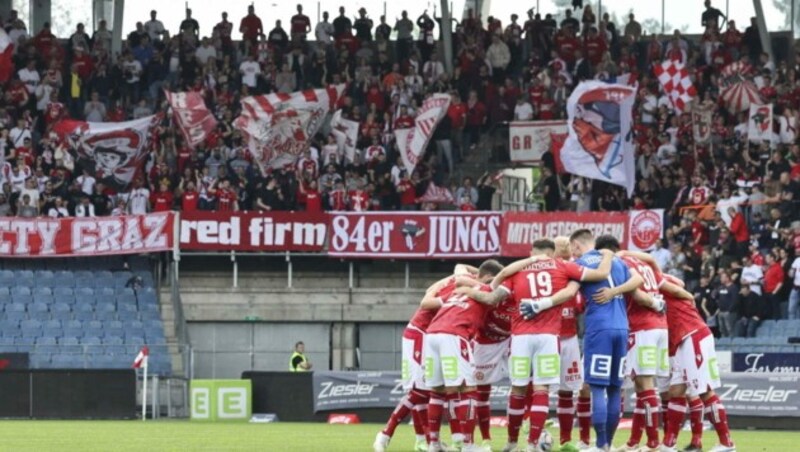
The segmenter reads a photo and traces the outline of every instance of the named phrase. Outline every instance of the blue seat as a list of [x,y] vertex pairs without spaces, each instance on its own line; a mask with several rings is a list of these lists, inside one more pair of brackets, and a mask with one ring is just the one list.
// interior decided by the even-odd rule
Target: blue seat
[[82,368],[82,365],[77,365],[81,362],[76,360],[73,355],[57,355],[52,355],[51,363],[52,367],[57,368]]
[[18,270],[16,273],[17,277],[32,278],[34,277],[34,272],[31,270]]
[[116,312],[116,304],[112,301],[105,301],[101,302],[96,303],[96,311],[101,312]]
[[115,295],[115,290],[111,287],[103,287],[95,289],[95,295],[103,298],[104,299],[112,299]]
[[126,344],[127,344],[136,349],[133,353],[135,354],[138,353],[138,347],[139,347],[145,344],[145,340],[144,337],[128,336],[126,336],[125,340]]
[[91,368],[101,369],[114,368],[113,364],[114,362],[114,357],[107,355],[97,355],[90,363]]
[[28,314],[28,318],[30,319],[37,320],[41,322],[43,322],[51,319],[51,314],[48,312],[44,311],[41,311],[37,312],[29,312]]
[[86,345],[98,345],[98,346],[102,344],[102,339],[101,341],[100,337],[94,336],[86,336],[81,339],[81,344]]
[[121,338],[125,336],[125,331],[121,328],[106,328],[104,332],[105,333],[105,337],[108,338],[112,337]]
[[19,326],[23,329],[41,329],[42,327],[42,322],[34,320],[29,319],[21,321]]
[[53,293],[55,297],[73,297],[73,289],[70,287],[56,287],[53,289]]
[[148,343],[165,343],[166,339],[163,330],[147,329],[145,331],[145,338]]
[[[21,328],[22,333],[22,337],[28,339],[34,339],[41,336],[42,335],[42,331],[41,329],[31,328]],[[28,320],[31,321],[36,321],[34,320]]]
[[48,312],[49,308],[47,304],[40,301],[35,301],[28,305],[28,312]]
[[37,270],[35,271],[34,272],[34,276],[37,280],[40,279],[50,279],[55,277],[54,272],[49,270]]
[[9,287],[7,286],[0,286],[0,295],[10,295]]
[[16,294],[12,294],[12,302],[27,305],[33,302],[33,298],[32,295]]
[[5,311],[6,313],[15,312],[25,312],[26,310],[25,304],[18,302],[14,301],[5,305]]
[[0,290],[5,289],[5,292],[0,292],[0,304],[11,302],[12,298],[10,294],[7,289],[8,288],[2,288]]
[[85,283],[80,284],[76,284],[76,288],[74,292],[76,299],[80,300],[94,297],[94,289],[91,287],[87,287]]
[[125,287],[118,287],[115,289],[117,296],[124,296],[122,295],[130,296],[134,296],[134,294],[133,289]]
[[135,303],[123,302],[118,302],[117,305],[119,313],[124,312],[138,312],[139,309]]
[[138,321],[139,315],[139,311],[128,311],[124,310],[117,313],[117,318],[122,321],[128,323],[132,321]]
[[142,321],[138,320],[132,320],[125,323],[128,329],[142,329],[144,328],[144,324]]
[[140,338],[144,339],[145,337],[145,331],[143,328],[129,327],[125,329],[125,334],[126,340],[130,338]]
[[35,339],[36,346],[41,345],[45,345],[54,346],[57,344],[57,340],[55,336],[45,335],[47,336],[42,336]]
[[35,298],[36,297],[42,295],[52,295],[52,289],[49,287],[34,287],[32,291],[31,291]]
[[20,321],[11,320],[0,317],[0,336],[4,330],[17,329],[19,328]]
[[19,277],[15,278],[13,283],[16,287],[21,289],[25,288],[29,289],[35,285],[35,281],[33,277],[32,276],[30,277]]
[[95,307],[94,303],[87,301],[83,300],[85,301],[79,301],[74,304],[74,310],[80,312],[94,311]]
[[14,272],[10,270],[0,270],[0,280],[12,280],[15,276]]
[[51,311],[56,312],[68,312],[72,310],[71,305],[64,302],[59,301],[59,302],[54,303],[51,308]]
[[[117,356],[125,356],[127,357],[132,356],[136,355],[131,355],[127,353],[127,348],[123,345],[108,345],[103,348],[105,354]],[[132,363],[132,357],[131,360]]]
[[51,354],[38,352],[29,355],[29,363],[32,368],[37,369],[46,368],[50,367],[51,363]]
[[90,321],[95,319],[95,313],[90,311],[77,311],[72,313],[72,317],[76,320],[85,321]]
[[94,312],[95,317],[97,320],[106,321],[118,320],[118,316],[117,312],[113,311],[99,311],[95,313]]
[[45,322],[43,322],[43,327],[44,329],[61,330],[63,326],[62,327],[62,322],[58,320],[49,320]]
[[113,275],[111,271],[105,270],[101,270],[94,273],[94,276],[99,279],[112,279]]
[[77,346],[81,343],[80,342],[79,338],[74,336],[63,336],[58,338],[58,341],[60,345],[69,346]]
[[11,287],[10,292],[12,296],[17,295],[31,295],[32,293],[30,288],[29,287],[17,286],[13,286],[15,287]]
[[140,311],[139,315],[140,315],[141,320],[146,321],[156,321],[160,322],[161,321],[161,317],[159,312],[157,311]]
[[52,281],[50,285],[55,288],[67,288],[72,289],[74,286],[74,279],[71,277],[56,276]]
[[115,345],[119,346],[124,344],[124,341],[122,335],[108,335],[112,331],[117,331],[115,330],[106,330],[107,335],[104,337],[102,341],[104,345]]
[[55,303],[55,299],[53,295],[46,295],[42,294],[44,295],[34,295],[34,301],[43,303],[47,305],[51,305]]
[[23,310],[24,311],[7,311],[3,314],[7,320],[14,320],[19,321],[24,320],[28,318],[28,313]]

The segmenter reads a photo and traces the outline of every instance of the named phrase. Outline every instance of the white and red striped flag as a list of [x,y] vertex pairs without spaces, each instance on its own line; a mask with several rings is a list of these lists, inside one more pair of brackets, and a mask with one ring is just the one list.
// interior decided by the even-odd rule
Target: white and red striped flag
[[137,368],[135,369],[146,367],[149,355],[149,349],[147,346],[143,346],[140,350],[133,363],[132,368]]
[[11,77],[14,66],[12,58],[14,49],[14,46],[12,41],[4,29],[0,26],[0,83],[6,83]]
[[200,93],[196,92],[179,92],[173,93],[165,90],[166,97],[173,111],[173,116],[184,138],[189,146],[193,148],[205,141],[208,136],[217,126],[217,120],[208,109]]
[[396,143],[405,167],[409,174],[413,173],[415,167],[422,156],[437,126],[447,112],[452,98],[446,94],[435,94],[425,99],[417,114],[414,127],[395,130]]
[[658,65],[655,65],[653,70],[665,92],[671,101],[673,106],[678,113],[682,113],[687,110],[687,106],[697,94],[697,92],[690,78],[689,73],[684,64],[679,61],[667,60]]

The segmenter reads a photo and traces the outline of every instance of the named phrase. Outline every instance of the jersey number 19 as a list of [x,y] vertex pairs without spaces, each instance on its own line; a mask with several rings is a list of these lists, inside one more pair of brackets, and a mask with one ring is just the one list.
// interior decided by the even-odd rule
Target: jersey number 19
[[540,272],[538,273],[529,273],[527,277],[529,284],[531,297],[535,299],[552,295],[553,291],[552,279],[550,274],[546,272]]

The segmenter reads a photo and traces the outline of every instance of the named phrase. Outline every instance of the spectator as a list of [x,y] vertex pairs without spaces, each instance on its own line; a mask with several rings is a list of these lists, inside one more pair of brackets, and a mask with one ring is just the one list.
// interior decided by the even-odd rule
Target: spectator
[[460,207],[466,198],[473,206],[477,204],[479,200],[479,193],[477,189],[473,186],[473,181],[471,177],[465,177],[462,181],[462,185],[456,190],[455,194],[456,204]]
[[165,29],[162,22],[156,18],[157,16],[157,11],[153,9],[150,13],[150,20],[144,24],[144,29],[147,34],[152,42],[160,41],[166,33]]
[[96,217],[95,213],[94,206],[90,201],[89,195],[84,195],[80,197],[80,202],[75,208],[75,217]]
[[750,240],[750,234],[743,214],[738,211],[736,207],[728,207],[728,215],[732,218],[730,226],[730,230],[733,235],[735,241],[737,258],[746,255]]
[[792,279],[793,284],[789,298],[788,310],[787,314],[789,319],[800,319],[800,255],[797,255],[792,263],[789,275]]
[[560,191],[560,187],[557,176],[554,173],[549,167],[544,167],[542,170],[542,175],[541,184],[542,190],[541,192],[544,199],[544,210],[547,212],[551,212],[559,210],[559,205],[561,198]]
[[764,318],[765,305],[760,295],[751,291],[749,285],[743,285],[741,289],[741,294],[739,308],[739,318],[736,325],[736,337],[756,337],[756,330],[761,322]]
[[[242,33],[242,39],[248,42],[254,47],[257,43],[258,38],[264,32],[261,20],[254,12],[254,5],[252,4],[247,7],[247,15],[243,17],[240,23],[239,32]],[[297,7],[301,10],[300,6]]]
[[315,30],[315,35],[317,42],[326,45],[333,43],[334,32],[334,28],[332,24],[328,22],[329,18],[329,15],[327,11],[322,12],[322,21],[317,24]]
[[[49,206],[47,215],[52,218],[61,218],[70,217],[69,212],[63,201],[62,197],[55,197],[54,202],[50,208]],[[5,195],[0,194],[0,198]]]
[[764,273],[764,282],[763,287],[764,293],[764,297],[767,307],[764,314],[771,319],[778,319],[782,318],[780,305],[782,301],[779,296],[784,283],[784,271],[780,264],[776,255],[770,252],[766,256],[766,269]]
[[372,42],[372,37],[373,21],[367,15],[366,9],[362,7],[358,10],[359,18],[357,18],[353,26],[356,31],[356,37],[362,42]]
[[334,37],[337,38],[344,34],[348,30],[352,29],[352,22],[345,14],[345,10],[344,6],[340,6],[339,11],[339,16],[333,20],[334,33]]
[[716,289],[718,309],[717,314],[719,325],[719,329],[721,337],[732,337],[735,333],[735,326],[737,322],[738,313],[740,308],[739,289],[732,280],[728,272],[722,271],[720,274],[720,286]]
[[711,0],[705,0],[704,4],[706,9],[701,16],[701,25],[704,27],[709,27],[715,30],[719,30],[719,18],[727,19],[725,15],[718,9],[711,6]]
[[750,287],[750,291],[758,295],[762,295],[762,286],[764,278],[764,274],[761,265],[755,264],[753,261],[751,256],[747,255],[742,258],[742,266],[740,279],[742,286],[746,285]]
[[[412,34],[414,23],[409,19],[406,11],[405,10],[401,12],[401,18],[396,20],[394,29],[397,33],[396,37],[397,55],[397,59],[401,61],[405,60],[409,55],[411,46],[413,45],[413,38]],[[339,11],[343,13],[343,8]]]
[[192,16],[192,10],[187,8],[185,12],[186,14],[185,19],[181,23],[179,27],[180,32],[184,41],[188,44],[193,46],[196,43],[199,36],[199,24]]
[[636,42],[641,38],[642,34],[642,29],[641,24],[635,20],[635,17],[633,13],[629,13],[629,21],[626,25],[624,30],[624,34],[625,38],[631,42]]

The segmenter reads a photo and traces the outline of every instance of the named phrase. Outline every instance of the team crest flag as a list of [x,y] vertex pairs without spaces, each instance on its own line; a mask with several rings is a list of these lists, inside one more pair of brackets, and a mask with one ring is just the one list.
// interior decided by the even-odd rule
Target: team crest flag
[[329,112],[333,110],[341,99],[345,88],[344,83],[321,89],[305,90],[292,93],[276,93],[247,97],[242,100],[242,112],[233,125],[247,137],[249,150],[257,164],[264,170],[268,168],[278,168],[294,163],[302,152],[309,148],[311,140],[323,124]]
[[632,123],[632,111],[637,89],[633,87],[588,80],[578,85],[567,101],[568,125],[568,136],[559,154],[560,160],[565,172],[625,187],[630,197],[635,187],[635,164]]
[[773,135],[773,104],[764,105],[756,104],[751,104],[749,108],[748,133],[748,140],[754,143],[771,142]]
[[70,152],[94,170],[97,180],[117,189],[125,189],[136,177],[141,176],[152,139],[151,129],[161,120],[161,115],[153,115],[144,118],[123,122],[89,122],[73,120],[62,120],[55,124],[53,130],[59,137],[63,145],[68,146]]
[[196,92],[179,92],[173,93],[165,90],[166,97],[172,109],[174,118],[184,138],[190,147],[194,148],[205,141],[208,136],[217,126],[217,120],[208,109],[201,95]]
[[711,143],[712,108],[708,106],[695,105],[692,111],[692,127],[694,142],[700,145]]
[[409,174],[413,173],[414,169],[425,150],[437,126],[447,112],[452,98],[446,94],[435,94],[424,101],[415,119],[415,127],[395,130],[396,143],[404,164]]
[[678,61],[668,60],[654,66],[653,70],[665,92],[671,101],[673,106],[678,113],[684,112],[689,104],[697,94],[688,72],[683,63]]

